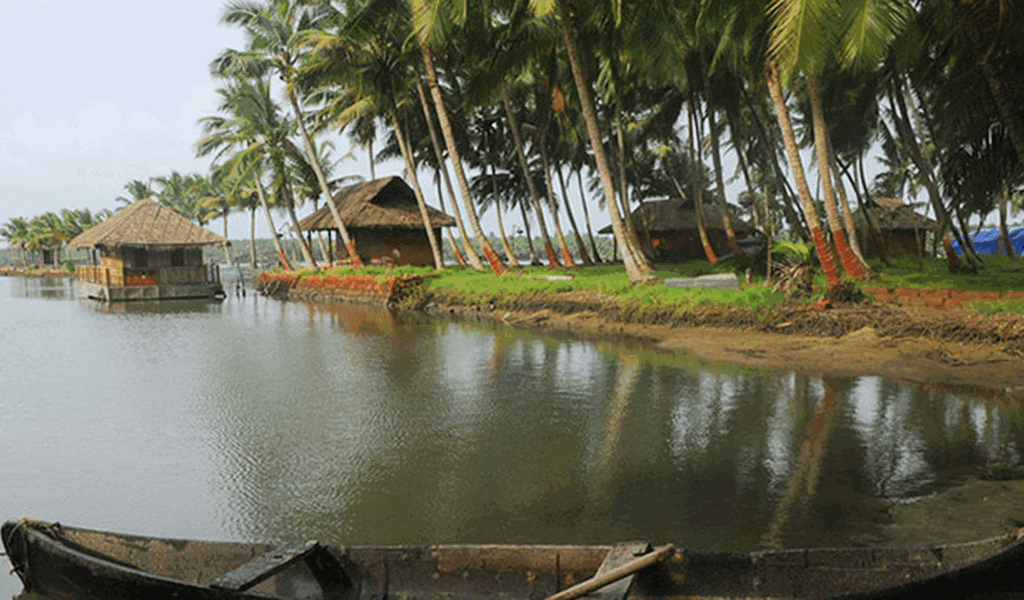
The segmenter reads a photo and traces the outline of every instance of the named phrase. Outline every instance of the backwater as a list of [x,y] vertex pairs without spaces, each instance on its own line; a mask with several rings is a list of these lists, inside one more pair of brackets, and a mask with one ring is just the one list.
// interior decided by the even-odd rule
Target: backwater
[[[344,544],[523,543],[609,543],[630,540],[724,549],[885,544],[890,508],[956,485],[966,476],[1021,472],[1024,443],[1024,411],[1015,403],[967,396],[876,377],[828,378],[709,365],[637,346],[597,343],[480,324],[440,320],[357,305],[322,305],[231,294],[224,302],[184,301],[107,305],[76,297],[72,279],[0,277],[0,519],[30,517],[107,530],[186,538],[281,541],[312,538]],[[22,587],[5,565],[0,573],[0,599],[16,595]]]

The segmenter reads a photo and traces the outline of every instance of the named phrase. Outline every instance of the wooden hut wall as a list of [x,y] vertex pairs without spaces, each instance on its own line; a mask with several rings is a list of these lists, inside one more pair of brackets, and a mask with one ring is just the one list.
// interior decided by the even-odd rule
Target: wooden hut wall
[[[398,265],[429,266],[434,266],[433,254],[426,233],[423,229],[391,228],[368,228],[366,229],[354,229],[352,233],[359,253],[364,261],[389,260]],[[436,239],[441,239],[440,228],[434,228]]]
[[[694,229],[679,230],[668,232],[651,232],[651,243],[657,255],[658,260],[666,262],[684,262],[692,260],[705,259],[706,257],[698,230]],[[707,234],[712,247],[716,253],[728,252],[728,241],[725,232],[719,229],[708,229]]]
[[[921,238],[919,246],[914,229],[890,229],[881,231],[880,235],[890,256],[908,255],[915,255],[924,250],[926,231],[922,229],[918,232]],[[874,237],[869,232],[860,228],[857,232],[861,248],[866,257],[874,258],[879,256],[879,250]]]

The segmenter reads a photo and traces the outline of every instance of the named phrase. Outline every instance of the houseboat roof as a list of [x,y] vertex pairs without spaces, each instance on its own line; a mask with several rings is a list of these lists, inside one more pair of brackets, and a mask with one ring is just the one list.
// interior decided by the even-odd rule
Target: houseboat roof
[[112,248],[122,246],[145,247],[149,249],[172,248],[187,246],[226,245],[228,241],[216,234],[191,222],[177,212],[150,199],[141,199],[122,209],[100,224],[88,229],[69,242],[69,249],[86,249],[100,247]]
[[[423,229],[423,222],[413,190],[399,177],[393,176],[343,187],[333,196],[341,218],[347,228],[394,228]],[[329,206],[325,205],[299,222],[303,231],[337,229]],[[428,213],[432,227],[436,228],[456,225],[454,218],[428,205]]]

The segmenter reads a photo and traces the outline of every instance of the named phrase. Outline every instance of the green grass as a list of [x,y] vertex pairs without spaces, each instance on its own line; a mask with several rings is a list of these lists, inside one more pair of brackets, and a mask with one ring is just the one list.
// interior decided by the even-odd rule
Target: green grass
[[997,301],[980,301],[969,304],[970,309],[979,314],[987,316],[1002,315],[1019,315],[1024,314],[1024,300],[1020,299],[1008,299]]
[[887,267],[879,259],[868,260],[870,266],[880,277],[865,284],[870,287],[896,287],[938,289],[959,289],[985,291],[1014,290],[1024,289],[1024,270],[1012,272],[1000,271],[1006,267],[1024,266],[1024,261],[1016,261],[1005,256],[985,256],[983,260],[986,268],[975,275],[949,273],[946,260],[937,258],[925,258],[920,269],[916,257],[901,256],[892,258],[893,267]]
[[[435,291],[468,304],[482,304],[491,303],[510,305],[525,299],[538,300],[564,292],[587,291],[614,297],[622,307],[645,312],[653,311],[675,313],[698,306],[745,306],[750,308],[783,303],[786,297],[760,286],[753,285],[738,291],[730,290],[687,288],[671,288],[659,283],[630,286],[622,265],[600,265],[567,270],[553,270],[543,267],[528,267],[503,277],[495,277],[489,272],[458,268],[451,268],[425,283],[428,291]],[[657,265],[654,275],[661,279],[681,276],[687,267]],[[702,263],[706,273],[708,264]],[[558,278],[572,276],[567,280]]]
[[[526,301],[542,301],[564,292],[587,291],[611,297],[623,308],[641,314],[678,315],[698,307],[717,307],[756,311],[790,302],[783,294],[773,292],[764,286],[765,278],[753,262],[724,261],[712,266],[702,259],[679,264],[656,264],[653,274],[660,279],[719,273],[736,272],[743,281],[747,266],[753,271],[750,284],[742,284],[740,291],[696,288],[671,288],[659,283],[630,286],[622,264],[606,264],[570,269],[550,269],[546,267],[527,267],[512,271],[506,276],[496,277],[488,270],[479,271],[455,266],[440,272],[428,267],[365,267],[360,273],[379,277],[417,275],[425,277],[424,291],[438,293],[464,304],[492,304],[510,306]],[[1024,271],[1007,272],[1000,269],[1022,264],[1007,258],[985,256],[986,269],[975,275],[955,275],[949,273],[945,259],[927,258],[919,268],[917,257],[895,257],[891,268],[876,260],[868,261],[878,277],[862,283],[860,287],[894,287],[991,291],[1004,290],[1024,290]],[[1024,314],[1024,300],[974,302],[970,308],[981,314]],[[818,269],[813,278],[815,296],[797,301],[807,302],[821,297],[825,287],[824,274]],[[355,273],[350,267],[316,269],[313,273],[324,275],[343,275]]]

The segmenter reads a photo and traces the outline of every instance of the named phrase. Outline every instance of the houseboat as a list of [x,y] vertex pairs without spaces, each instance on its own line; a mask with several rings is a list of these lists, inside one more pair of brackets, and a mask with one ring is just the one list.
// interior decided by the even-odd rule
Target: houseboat
[[226,240],[210,231],[194,224],[173,210],[150,199],[140,199],[98,225],[87,230],[69,242],[69,249],[84,249],[90,251],[88,264],[77,267],[78,292],[83,296],[109,302],[196,298],[215,298],[224,296],[218,264],[203,264],[202,249],[205,245],[227,245]]

